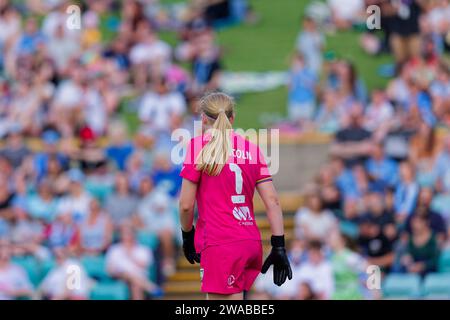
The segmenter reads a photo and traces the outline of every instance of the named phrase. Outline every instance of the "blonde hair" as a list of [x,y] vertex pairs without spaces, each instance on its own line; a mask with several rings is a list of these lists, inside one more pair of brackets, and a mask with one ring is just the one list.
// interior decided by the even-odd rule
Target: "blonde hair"
[[200,111],[212,122],[211,137],[210,141],[202,148],[196,160],[197,166],[196,165],[197,170],[207,173],[208,175],[215,176],[220,174],[230,155],[232,147],[230,133],[232,126],[229,120],[234,114],[234,100],[229,96],[220,92],[213,92],[205,95],[200,101]]

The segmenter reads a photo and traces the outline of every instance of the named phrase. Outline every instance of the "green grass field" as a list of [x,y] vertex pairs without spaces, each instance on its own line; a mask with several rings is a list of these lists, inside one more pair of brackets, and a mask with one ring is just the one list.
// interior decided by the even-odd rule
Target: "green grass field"
[[[289,58],[293,51],[296,37],[300,29],[300,19],[308,1],[288,0],[279,1],[263,0],[251,0],[250,2],[256,13],[261,16],[261,20],[254,26],[238,26],[219,32],[219,40],[226,50],[225,59],[225,66],[234,71],[254,71],[285,70],[289,68]],[[375,57],[366,55],[359,46],[359,33],[354,31],[338,33],[327,37],[326,51],[334,51],[337,56],[347,58],[355,63],[358,71],[369,89],[386,84],[386,79],[377,76],[377,68],[382,64],[390,62],[391,58],[387,56]],[[244,128],[254,127],[259,128],[261,124],[255,115],[263,112],[284,115],[286,110],[287,96],[287,88],[279,88],[268,92],[245,94],[238,102],[238,109],[237,125]]]
[[[280,1],[264,0],[250,0],[251,6],[261,19],[254,25],[240,25],[218,31],[219,44],[224,48],[224,65],[228,70],[237,71],[266,71],[277,70],[281,71],[289,69],[289,58],[293,51],[296,37],[300,29],[300,19],[308,2],[297,0],[284,0]],[[327,38],[326,50],[335,52],[337,56],[347,58],[355,63],[358,71],[369,89],[386,84],[386,79],[377,76],[377,69],[380,65],[392,61],[389,56],[374,57],[366,55],[359,46],[359,33],[355,31],[347,32],[340,32]],[[263,113],[285,115],[287,99],[287,88],[279,88],[274,90],[258,93],[250,93],[241,96],[238,102],[236,125],[243,128],[260,128],[262,124],[259,116]],[[163,37],[173,43],[172,35],[164,33]],[[164,1],[177,2],[173,0]]]
[[[224,48],[224,65],[227,70],[236,71],[283,71],[289,69],[289,59],[293,51],[296,37],[300,29],[300,19],[308,1],[294,0],[275,1],[271,0],[249,0],[253,9],[260,18],[256,24],[252,25],[243,24],[217,31],[219,43]],[[377,67],[393,60],[388,56],[375,57],[366,55],[359,46],[359,39],[360,33],[356,31],[348,31],[335,34],[327,37],[326,51],[332,51],[339,57],[346,58],[354,62],[359,73],[369,90],[374,87],[384,85],[387,80],[377,75]],[[243,128],[260,128],[264,125],[260,120],[262,113],[277,116],[284,116],[286,111],[287,97],[287,91],[284,87],[260,93],[248,93],[239,97],[237,111],[236,126]],[[160,37],[171,44],[176,44],[176,35],[170,32],[164,32]],[[163,3],[181,2],[179,0],[164,0]],[[128,121],[134,122],[133,115],[126,115]]]

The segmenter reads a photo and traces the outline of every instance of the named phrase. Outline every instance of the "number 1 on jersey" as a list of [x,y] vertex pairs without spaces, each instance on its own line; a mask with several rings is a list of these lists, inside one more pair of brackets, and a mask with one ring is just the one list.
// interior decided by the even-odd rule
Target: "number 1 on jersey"
[[237,204],[244,203],[245,201],[245,196],[241,195],[243,188],[243,182],[242,171],[240,167],[237,164],[233,163],[229,163],[230,172],[231,170],[235,175],[235,187],[236,195],[231,196],[232,203]]

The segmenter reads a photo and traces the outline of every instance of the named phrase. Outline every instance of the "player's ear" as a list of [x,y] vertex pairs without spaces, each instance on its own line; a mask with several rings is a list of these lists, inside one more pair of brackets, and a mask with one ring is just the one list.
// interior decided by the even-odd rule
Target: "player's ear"
[[204,116],[206,115],[202,113],[201,116],[202,126],[206,126],[208,124],[208,120],[206,116]]
[[234,122],[234,115],[233,115],[229,118],[229,121],[232,125]]

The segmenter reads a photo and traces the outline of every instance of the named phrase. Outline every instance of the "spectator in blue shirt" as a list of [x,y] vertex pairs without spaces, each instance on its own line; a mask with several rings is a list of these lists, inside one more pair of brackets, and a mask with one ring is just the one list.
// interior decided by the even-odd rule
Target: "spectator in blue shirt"
[[179,192],[181,186],[181,182],[182,178],[179,176],[180,168],[176,167],[171,164],[170,159],[168,155],[164,153],[160,153],[155,156],[153,172],[152,178],[156,187],[168,193],[173,197],[177,196]]
[[400,176],[400,182],[397,187],[395,191],[394,198],[394,207],[397,221],[401,224],[405,222],[406,218],[412,213],[415,208],[419,191],[419,187],[415,179],[415,174],[413,169],[409,162],[406,162],[401,163],[399,168]]
[[412,108],[417,108],[419,112],[422,119],[428,126],[432,127],[437,123],[436,117],[433,112],[432,100],[430,95],[422,89],[420,85],[415,80],[411,80],[408,82],[408,86],[410,93],[410,98],[408,102],[406,112],[410,112]]
[[315,92],[318,79],[314,72],[309,67],[305,65],[305,60],[302,55],[298,54],[294,56],[291,67],[289,83],[288,112],[289,119],[295,121],[308,120],[312,120],[315,110],[316,93]]
[[111,132],[110,137],[110,145],[106,148],[105,152],[108,159],[114,163],[118,170],[123,171],[125,170],[127,161],[130,156],[134,152],[134,148],[133,144],[126,139],[126,128],[120,123],[113,123],[110,128]]
[[35,53],[38,49],[40,45],[45,43],[45,38],[43,34],[39,30],[39,28],[36,20],[32,18],[27,20],[25,27],[25,31],[19,41],[17,48],[19,55],[31,55]]
[[439,189],[443,189],[445,191],[450,191],[450,136],[447,136],[445,140],[444,147],[437,157],[434,166],[434,176],[438,178],[438,185]]
[[303,30],[299,34],[297,38],[296,45],[297,51],[304,56],[306,65],[311,70],[317,75],[319,74],[322,66],[322,51],[325,43],[325,39],[322,33],[317,30],[317,26],[314,20],[310,17],[306,17],[303,21]]
[[42,135],[42,139],[44,143],[44,151],[35,155],[34,160],[34,164],[38,179],[39,180],[44,177],[47,173],[48,163],[50,158],[55,157],[63,169],[67,168],[69,164],[69,160],[68,156],[58,151],[58,144],[60,140],[60,136],[56,131],[52,130],[46,130]]
[[397,163],[393,160],[386,157],[384,153],[383,146],[378,144],[373,147],[371,156],[366,162],[366,169],[368,173],[372,179],[381,183],[387,186],[394,186],[398,179],[398,167]]

